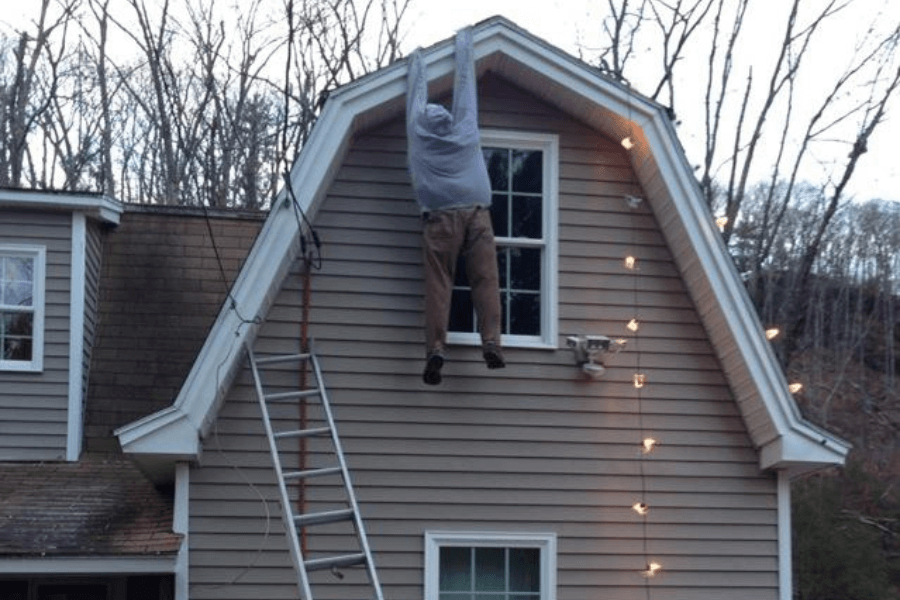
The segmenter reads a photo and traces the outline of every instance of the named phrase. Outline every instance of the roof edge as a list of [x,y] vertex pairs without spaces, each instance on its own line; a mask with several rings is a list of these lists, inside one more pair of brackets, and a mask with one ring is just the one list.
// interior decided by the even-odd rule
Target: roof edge
[[110,224],[117,225],[124,210],[124,206],[121,202],[103,194],[83,193],[21,189],[0,189],[0,206],[28,209],[53,210],[61,210],[84,213],[91,218]]

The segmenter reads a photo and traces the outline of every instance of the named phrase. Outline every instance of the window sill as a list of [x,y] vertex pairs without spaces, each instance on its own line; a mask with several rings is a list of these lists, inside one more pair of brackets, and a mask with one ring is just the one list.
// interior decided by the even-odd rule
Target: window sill
[[[521,336],[514,336],[504,335],[501,339],[503,348],[520,348],[550,351],[554,351],[560,349],[557,345],[549,343],[543,339]],[[460,346],[481,347],[481,337],[477,334],[471,334],[456,332],[449,332],[447,339],[448,345],[455,346]]]

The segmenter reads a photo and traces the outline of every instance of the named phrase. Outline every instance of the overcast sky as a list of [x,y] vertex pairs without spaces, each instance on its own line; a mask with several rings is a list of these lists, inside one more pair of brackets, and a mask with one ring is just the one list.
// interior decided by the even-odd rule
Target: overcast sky
[[[606,13],[606,0],[413,0],[406,15],[402,50],[407,53],[417,46],[427,46],[451,36],[460,28],[500,14],[537,36],[572,54],[593,62],[602,43],[602,19]],[[813,61],[801,88],[810,90],[809,98],[821,100],[823,89],[815,87],[833,82],[837,74],[848,62],[855,43],[864,40],[872,20],[876,18],[880,27],[896,27],[900,20],[900,0],[853,0],[854,12],[845,12],[831,24],[832,30],[824,30],[810,57]],[[896,148],[900,133],[900,95],[895,95],[885,122],[879,126],[871,141],[868,152],[860,161],[848,192],[858,199],[881,198],[900,201],[900,162]],[[768,80],[777,43],[766,42],[767,38],[781,36],[784,19],[778,13],[791,5],[785,0],[756,0],[750,3],[751,8],[744,36],[746,45],[736,61],[733,77],[735,95],[739,93],[751,66],[760,87]],[[679,65],[676,106],[680,123],[678,133],[690,160],[700,163],[704,140],[702,98],[705,83],[704,64],[707,57],[692,56]],[[827,180],[830,168],[833,178],[834,164],[846,158],[850,146],[825,142],[814,149],[803,176],[817,184]],[[1,0],[5,3],[0,22],[21,23],[37,18],[38,0]],[[640,74],[653,72],[654,64],[644,69],[637,63],[629,76],[637,91],[649,94],[649,76],[642,82]],[[811,11],[830,0],[803,0],[802,9]],[[772,163],[770,158],[756,161],[761,170],[753,175],[758,179],[768,176],[763,166]],[[658,51],[637,47],[638,56],[659,56]],[[218,0],[220,6],[245,4],[234,0]],[[840,137],[844,140],[853,138],[855,132],[844,132]],[[805,126],[805,120],[798,114],[796,124]],[[770,120],[775,128],[777,113]],[[814,102],[805,102],[808,110]]]
[[[602,44],[602,19],[605,14],[606,0],[454,0],[439,2],[419,0],[409,14],[403,48],[406,52],[419,45],[426,46],[452,35],[455,30],[497,14],[501,14],[532,33],[574,55],[590,60]],[[866,37],[873,18],[883,27],[896,27],[900,21],[900,0],[854,0],[854,12],[846,11],[832,22],[830,30],[823,30],[818,44],[809,58],[814,59],[803,84],[811,90],[809,97],[821,101],[824,87],[814,91],[816,85],[832,85],[840,70],[849,61],[856,43]],[[878,198],[900,201],[900,153],[896,150],[900,136],[900,95],[896,93],[885,122],[880,125],[871,139],[868,153],[861,158],[848,191],[859,200]],[[696,68],[687,61],[678,67],[678,80],[682,90],[676,102],[681,123],[678,132],[690,160],[696,163],[701,160],[704,145],[702,95],[706,82],[703,63],[707,57],[694,57]],[[787,0],[758,0],[750,3],[751,9],[744,36],[748,41],[765,40],[773,36],[780,38],[784,21],[779,11],[786,11],[790,4]],[[761,43],[745,49],[735,67],[733,81],[742,83],[752,63],[756,81],[767,84],[774,55],[763,52],[764,47],[777,51],[778,43]],[[836,144],[820,144],[810,156],[825,163],[846,158],[849,146]],[[810,161],[803,174],[817,183],[825,179],[829,168]],[[824,5],[827,0],[804,0],[802,7],[811,11]],[[632,81],[638,92],[649,93],[653,90],[643,89],[633,74]],[[698,93],[697,101],[693,103],[688,90]],[[761,160],[756,163],[760,167],[767,161]],[[699,109],[691,115],[691,106]],[[759,172],[756,177],[765,177],[765,173]],[[797,123],[806,124],[798,116]]]

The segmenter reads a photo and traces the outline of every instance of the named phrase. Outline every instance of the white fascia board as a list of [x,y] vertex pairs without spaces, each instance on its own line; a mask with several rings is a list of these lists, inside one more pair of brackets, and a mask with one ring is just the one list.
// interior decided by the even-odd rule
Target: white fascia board
[[0,206],[28,209],[52,209],[82,212],[91,217],[107,223],[117,225],[124,210],[123,204],[116,200],[103,195],[95,195],[67,194],[63,192],[47,192],[27,190],[1,190],[0,195]]
[[786,435],[780,436],[763,445],[759,451],[759,462],[761,469],[786,470],[792,478],[810,470],[843,464],[850,449],[850,445],[843,441],[807,426],[801,424]]
[[764,442],[760,450],[760,463],[763,468],[772,468],[781,463],[842,464],[849,448],[848,444],[825,432],[817,432],[804,422],[789,391],[783,373],[771,347],[764,335],[763,329],[719,232],[699,195],[699,190],[681,150],[677,145],[675,134],[666,116],[658,114],[653,127],[647,127],[645,131],[663,179],[670,190],[671,198],[715,298],[734,339],[734,345],[757,388],[757,392],[778,434],[776,438]]
[[172,555],[153,555],[129,557],[120,556],[108,557],[74,557],[6,558],[0,559],[0,574],[31,575],[62,575],[139,574],[160,574],[175,572],[176,557]]
[[199,452],[199,439],[197,432],[190,419],[179,407],[171,406],[113,431],[126,454],[164,454],[172,456],[172,460],[194,458]]

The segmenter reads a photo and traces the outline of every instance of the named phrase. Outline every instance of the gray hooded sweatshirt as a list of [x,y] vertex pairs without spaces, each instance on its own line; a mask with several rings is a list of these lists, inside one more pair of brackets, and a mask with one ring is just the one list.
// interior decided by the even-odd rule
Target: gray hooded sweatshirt
[[490,184],[481,149],[477,121],[477,97],[473,55],[471,27],[457,33],[455,40],[456,69],[451,113],[439,104],[427,103],[427,80],[418,48],[410,56],[407,96],[407,126],[409,167],[416,198],[422,210],[427,211],[476,206],[489,206],[491,202]]

